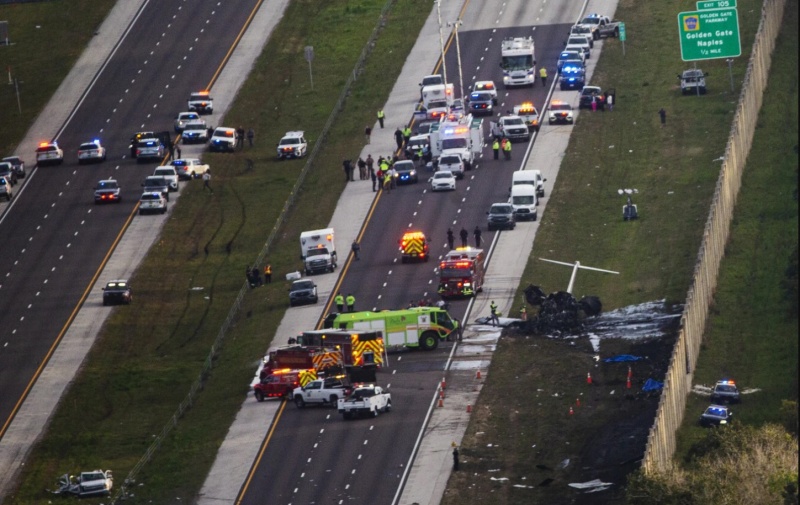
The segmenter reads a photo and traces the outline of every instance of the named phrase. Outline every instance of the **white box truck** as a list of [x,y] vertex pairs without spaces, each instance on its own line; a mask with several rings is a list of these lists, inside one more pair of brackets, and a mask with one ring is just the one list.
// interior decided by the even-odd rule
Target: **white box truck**
[[334,228],[326,228],[317,230],[305,231],[300,234],[301,258],[304,264],[304,269],[307,276],[316,273],[333,272],[337,266],[337,257],[334,239]]

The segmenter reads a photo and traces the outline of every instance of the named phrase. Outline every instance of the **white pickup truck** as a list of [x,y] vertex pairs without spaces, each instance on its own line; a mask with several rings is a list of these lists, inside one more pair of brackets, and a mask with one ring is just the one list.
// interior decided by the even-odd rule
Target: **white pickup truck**
[[373,385],[362,385],[357,388],[345,399],[338,400],[338,412],[342,415],[344,419],[349,419],[359,415],[367,415],[373,417],[377,417],[380,412],[389,412],[392,406],[391,401],[391,394],[383,391],[381,387]]
[[340,380],[336,378],[328,378],[324,379],[318,379],[310,382],[304,386],[294,389],[293,393],[293,397],[295,404],[298,408],[303,408],[307,404],[315,404],[335,406],[337,402],[344,398],[351,392],[351,388],[347,386]]

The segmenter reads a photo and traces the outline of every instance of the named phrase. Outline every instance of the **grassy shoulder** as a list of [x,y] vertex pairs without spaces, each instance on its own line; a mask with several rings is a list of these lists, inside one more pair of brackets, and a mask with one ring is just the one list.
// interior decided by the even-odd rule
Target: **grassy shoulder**
[[7,85],[10,72],[12,82],[16,80],[19,93],[19,101],[15,85],[0,86],[0,109],[2,113],[0,125],[0,157],[18,154],[27,160],[32,153],[16,153],[12,152],[73,66],[117,0],[74,0],[75,1],[40,2],[0,6],[0,20],[8,21],[10,45],[0,50],[0,63],[3,71],[2,82]]
[[[797,156],[798,120],[797,32],[798,6],[793,2],[787,2],[783,25],[774,54],[770,77],[735,212],[729,243],[721,265],[719,282],[714,299],[714,304],[695,373],[695,383],[710,385],[723,378],[735,379],[740,389],[760,389],[756,393],[745,395],[741,404],[733,407],[735,418],[744,424],[783,423],[785,414],[780,406],[783,400],[798,400],[798,324],[796,308],[781,284],[786,278],[792,252],[796,253],[798,243]],[[694,445],[706,437],[706,431],[697,426],[697,417],[709,403],[708,397],[691,394],[687,406],[687,415],[678,437],[678,459],[684,459]]]
[[[41,503],[43,490],[63,471],[92,467],[111,468],[121,480],[169,420],[200,371],[220,327],[244,281],[245,267],[252,264],[272,229],[305,160],[277,162],[273,146],[286,130],[305,129],[312,144],[321,130],[378,19],[386,0],[332,1],[293,0],[226,117],[230,123],[255,128],[256,146],[232,155],[212,154],[206,156],[215,173],[213,197],[194,182],[187,185],[162,235],[132,280],[137,292],[136,310],[115,309],[84,367],[55,413],[50,429],[33,452],[10,504]],[[243,399],[258,361],[267,349],[288,304],[284,274],[298,269],[297,240],[300,230],[326,225],[344,186],[338,160],[355,155],[362,147],[364,125],[374,122],[375,112],[385,101],[405,60],[425,19],[407,14],[431,9],[428,0],[397,0],[372,54],[307,179],[268,259],[273,266],[273,284],[250,291],[201,394],[138,478],[136,501],[159,503],[194,500]],[[307,65],[298,65],[307,44],[315,47],[314,90],[309,87]]]

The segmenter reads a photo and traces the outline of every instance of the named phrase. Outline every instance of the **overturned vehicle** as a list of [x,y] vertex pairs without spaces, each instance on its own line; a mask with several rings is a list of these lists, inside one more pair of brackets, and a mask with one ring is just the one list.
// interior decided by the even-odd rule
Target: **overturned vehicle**
[[95,471],[82,472],[77,477],[67,474],[62,475],[57,482],[57,489],[52,491],[53,494],[65,496],[86,497],[96,497],[109,496],[113,485],[113,479],[111,470],[93,470]]

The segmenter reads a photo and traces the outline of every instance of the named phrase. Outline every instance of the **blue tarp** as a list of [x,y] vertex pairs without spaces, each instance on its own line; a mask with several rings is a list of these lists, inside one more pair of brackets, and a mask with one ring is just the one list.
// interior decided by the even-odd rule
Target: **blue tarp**
[[648,379],[645,383],[642,389],[645,392],[655,391],[663,389],[663,383],[656,381],[652,379]]
[[630,355],[618,355],[613,357],[604,359],[606,360],[603,361],[608,363],[615,362],[625,362],[636,361],[644,359],[644,358],[636,356]]

